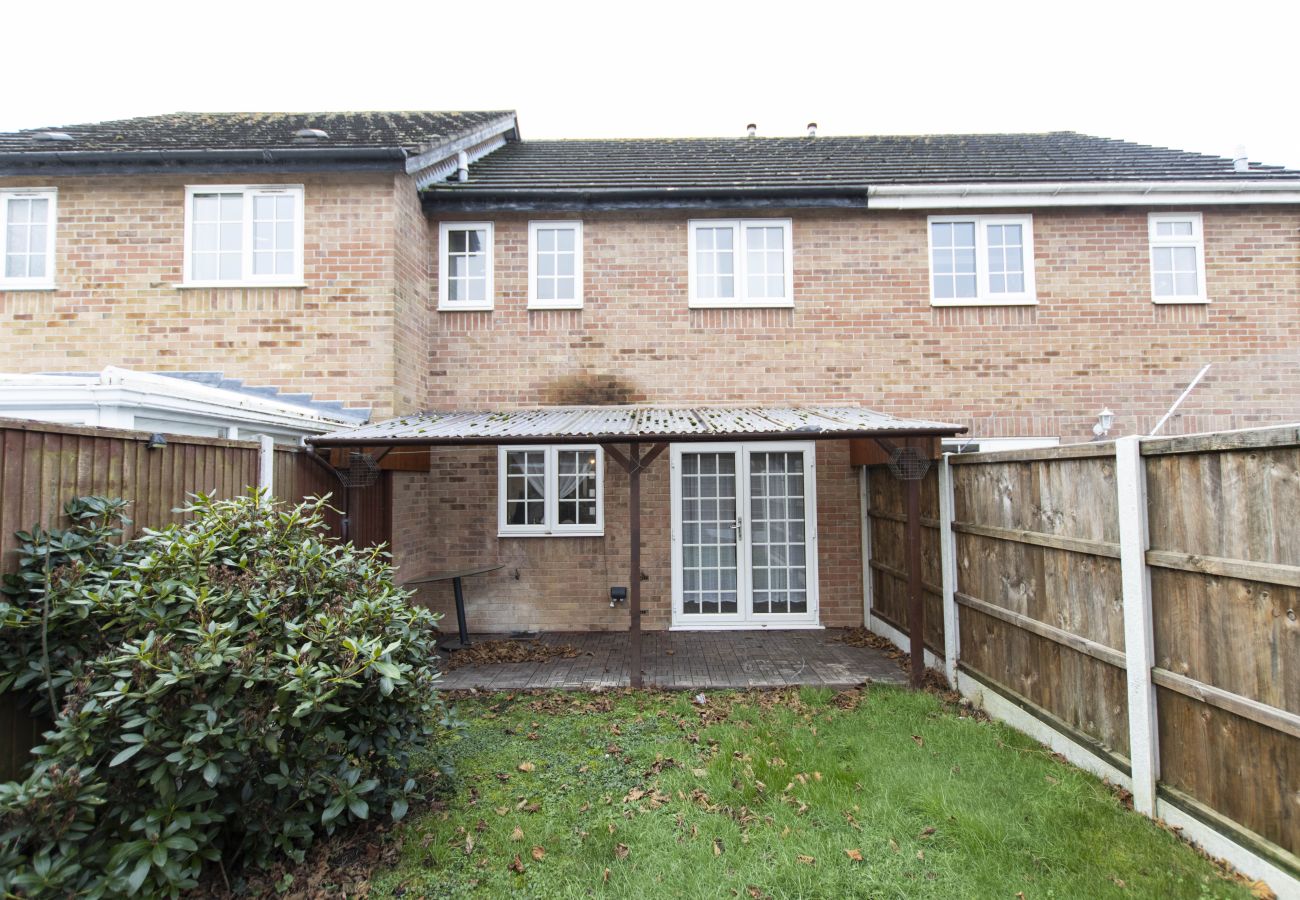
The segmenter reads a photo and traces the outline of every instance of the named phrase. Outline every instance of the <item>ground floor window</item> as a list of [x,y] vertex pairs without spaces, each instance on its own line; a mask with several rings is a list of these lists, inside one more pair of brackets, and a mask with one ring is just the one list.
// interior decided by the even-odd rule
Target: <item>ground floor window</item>
[[554,445],[499,447],[499,533],[504,536],[537,535],[603,535],[603,455],[599,446]]

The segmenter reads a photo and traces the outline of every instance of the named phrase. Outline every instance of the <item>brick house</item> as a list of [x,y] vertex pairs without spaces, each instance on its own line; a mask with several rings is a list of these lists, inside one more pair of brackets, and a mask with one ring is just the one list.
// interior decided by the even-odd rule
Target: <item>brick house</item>
[[[866,407],[894,416],[960,424],[980,447],[1090,440],[1103,407],[1115,411],[1114,434],[1148,432],[1205,364],[1213,366],[1164,431],[1202,431],[1299,418],[1293,347],[1300,332],[1300,172],[1072,134],[526,142],[508,113],[247,116],[180,116],[62,129],[68,138],[0,135],[0,196],[9,211],[48,197],[48,270],[0,281],[0,322],[11,350],[4,369],[30,372],[122,366],[184,371],[211,367],[370,410],[375,421],[425,410],[499,412],[535,407]],[[808,627],[861,624],[863,588],[860,482],[848,439],[755,443],[736,431],[707,446],[678,443],[641,480],[640,568],[645,627]],[[387,460],[419,458],[389,474],[395,558],[410,578],[460,563],[499,561],[507,568],[477,589],[470,614],[480,630],[625,629],[629,612],[610,603],[610,586],[628,584],[628,478],[593,440],[402,449]],[[17,271],[30,262],[30,211],[8,249]],[[408,419],[407,437],[446,419]],[[254,246],[252,231],[265,225],[268,244]],[[426,600],[441,607],[450,599],[430,588]]]

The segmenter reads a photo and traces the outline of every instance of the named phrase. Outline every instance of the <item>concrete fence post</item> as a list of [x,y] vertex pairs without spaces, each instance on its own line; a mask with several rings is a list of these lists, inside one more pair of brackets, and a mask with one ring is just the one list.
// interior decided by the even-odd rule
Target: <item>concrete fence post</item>
[[938,471],[939,516],[941,571],[941,583],[943,598],[943,606],[945,674],[951,686],[957,688],[957,667],[960,650],[959,615],[956,600],[957,581],[955,537],[953,532],[954,504],[953,474],[948,454],[944,454],[940,461]]
[[274,441],[270,436],[262,435],[259,439],[259,472],[258,487],[267,500],[272,499],[274,487]]
[[1159,777],[1159,755],[1155,689],[1151,676],[1154,657],[1150,576],[1145,556],[1149,546],[1145,470],[1140,451],[1140,438],[1133,436],[1116,440],[1116,480],[1117,484],[1129,729],[1133,800],[1135,809],[1153,818],[1156,813],[1156,783]]
[[859,467],[860,517],[863,590],[863,627],[870,630],[872,626],[871,619],[873,600],[873,579],[871,566],[870,474],[866,465]]

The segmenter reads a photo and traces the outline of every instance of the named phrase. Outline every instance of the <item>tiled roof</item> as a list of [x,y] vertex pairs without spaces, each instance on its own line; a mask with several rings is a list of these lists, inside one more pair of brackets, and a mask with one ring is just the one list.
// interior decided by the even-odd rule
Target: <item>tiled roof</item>
[[312,442],[324,446],[342,445],[427,444],[565,443],[645,441],[649,442],[745,438],[762,439],[906,435],[911,434],[952,435],[966,430],[964,426],[925,420],[903,419],[859,407],[843,406],[781,407],[751,406],[708,406],[680,407],[649,405],[615,406],[543,407],[525,409],[417,414],[315,438]]
[[430,189],[435,196],[647,191],[834,189],[852,190],[884,185],[1085,181],[1300,180],[1300,171],[1252,163],[1247,172],[1237,172],[1229,159],[1066,132],[1053,133],[902,136],[524,141],[511,143],[472,165],[468,183],[437,183]]
[[[52,152],[254,150],[317,148],[391,149],[418,152],[515,115],[509,111],[409,111],[397,112],[202,113],[185,112],[120,120],[0,133],[0,154]],[[314,139],[295,138],[295,131],[318,128],[328,136]],[[35,136],[52,133],[67,134],[72,140],[47,140]]]

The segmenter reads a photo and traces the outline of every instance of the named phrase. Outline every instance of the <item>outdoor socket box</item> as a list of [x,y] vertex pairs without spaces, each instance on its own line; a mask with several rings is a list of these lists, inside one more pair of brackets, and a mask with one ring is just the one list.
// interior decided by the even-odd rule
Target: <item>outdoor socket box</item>
[[615,586],[610,588],[611,608],[618,602],[623,602],[627,600],[628,588],[621,586]]

